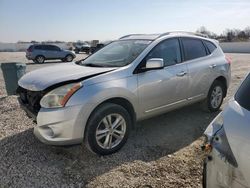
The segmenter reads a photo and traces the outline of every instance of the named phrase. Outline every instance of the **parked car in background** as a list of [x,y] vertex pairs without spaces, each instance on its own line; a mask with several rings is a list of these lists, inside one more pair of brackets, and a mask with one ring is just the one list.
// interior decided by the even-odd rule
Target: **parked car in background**
[[91,46],[90,51],[92,54],[99,50],[105,46],[103,43],[99,43],[94,47],[92,47]]
[[84,42],[78,42],[74,44],[75,48],[75,50],[74,48],[75,53],[84,52],[87,54],[91,53],[90,52],[90,49],[91,47],[88,43]]
[[249,165],[250,157],[250,96],[249,98],[250,90],[250,73],[241,85],[233,98],[226,107],[223,112],[220,113],[208,127],[205,133],[207,140],[204,148],[208,155],[204,163],[203,182],[204,187],[211,188],[226,188],[230,187],[235,188],[243,188],[250,187],[250,163]]
[[36,63],[44,63],[45,60],[52,60],[59,59],[63,61],[64,62],[71,62],[76,57],[74,52],[68,50],[64,50],[55,45],[47,44],[33,44],[35,45],[31,45],[26,51],[26,57],[28,60],[32,60]]
[[45,68],[28,73],[20,79],[18,91],[20,104],[28,114],[36,120],[38,124],[34,129],[35,135],[44,143],[56,145],[61,145],[85,142],[89,149],[94,152],[103,155],[114,153],[124,145],[131,129],[137,121],[152,117],[178,108],[198,102],[202,102],[204,107],[211,112],[218,111],[226,95],[231,75],[230,63],[226,58],[219,45],[216,41],[189,33],[175,32],[170,32],[165,34],[141,35],[131,35],[125,36],[107,45],[84,60],[75,63]]

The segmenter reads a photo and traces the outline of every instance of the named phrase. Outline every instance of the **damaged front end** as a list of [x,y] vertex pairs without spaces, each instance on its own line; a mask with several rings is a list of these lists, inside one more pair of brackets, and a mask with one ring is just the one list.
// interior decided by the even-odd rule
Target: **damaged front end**
[[208,127],[205,132],[206,139],[202,149],[205,153],[204,165],[203,174],[203,187],[213,188],[220,187],[247,187],[247,184],[238,168],[238,165],[230,146],[227,137],[224,127],[223,122],[223,115],[221,112]]
[[35,121],[38,113],[41,107],[40,105],[40,101],[42,97],[43,97],[45,93],[42,91],[31,91],[26,89],[19,86],[17,89],[18,100],[22,109],[27,113],[27,116],[31,118]]

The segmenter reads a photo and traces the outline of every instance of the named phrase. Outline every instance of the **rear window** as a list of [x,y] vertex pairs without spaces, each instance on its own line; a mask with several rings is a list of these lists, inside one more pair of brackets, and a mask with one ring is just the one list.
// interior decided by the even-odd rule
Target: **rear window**
[[30,45],[27,50],[31,50],[33,47],[33,45]]
[[204,39],[204,42],[208,49],[211,54],[216,48],[216,47],[212,42],[206,41]]
[[185,55],[185,61],[190,60],[206,56],[207,55],[206,50],[201,40],[197,39],[187,38],[183,38],[182,41],[184,49]]
[[237,92],[235,96],[235,100],[239,103],[239,105],[246,109],[250,111],[250,94],[249,96],[250,92],[250,74],[249,74],[246,79],[245,79],[240,87]]
[[35,46],[34,49],[38,50],[42,50],[43,48],[43,46],[41,45],[37,45],[39,46]]

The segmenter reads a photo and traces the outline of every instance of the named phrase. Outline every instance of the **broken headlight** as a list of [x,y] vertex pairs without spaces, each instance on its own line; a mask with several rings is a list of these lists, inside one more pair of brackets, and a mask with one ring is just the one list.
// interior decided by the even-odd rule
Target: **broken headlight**
[[72,83],[70,84],[64,85],[53,90],[48,93],[41,99],[40,103],[41,107],[46,108],[55,108],[64,107],[69,99],[76,91],[82,87],[82,84],[80,83]]

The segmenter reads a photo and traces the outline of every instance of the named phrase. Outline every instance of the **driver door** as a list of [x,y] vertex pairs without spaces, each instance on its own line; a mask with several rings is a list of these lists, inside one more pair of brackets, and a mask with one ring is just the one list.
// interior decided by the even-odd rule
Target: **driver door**
[[138,74],[138,90],[139,102],[142,112],[145,116],[149,115],[158,114],[176,107],[176,106],[183,105],[187,100],[188,76],[188,72],[187,65],[181,63],[181,54],[179,42],[178,38],[171,38],[173,39],[168,39],[160,43],[155,47],[151,51],[146,57],[144,62],[152,58],[162,58],[164,62],[164,68],[157,70],[151,70]]

